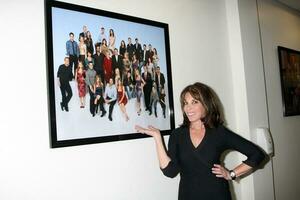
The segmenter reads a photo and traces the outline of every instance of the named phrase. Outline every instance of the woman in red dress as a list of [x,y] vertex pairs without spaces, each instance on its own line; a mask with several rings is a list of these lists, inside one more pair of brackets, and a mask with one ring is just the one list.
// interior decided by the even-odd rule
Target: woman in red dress
[[105,83],[109,83],[109,79],[112,78],[113,73],[112,72],[112,60],[110,55],[110,51],[106,48],[105,47],[104,54],[105,56],[103,62],[104,73]]
[[128,114],[127,114],[125,105],[127,104],[128,100],[126,95],[124,86],[121,80],[122,79],[118,79],[117,84],[117,97],[119,106],[122,112],[125,116],[125,120],[128,121],[129,119]]
[[79,97],[80,99],[80,108],[84,108],[85,100],[86,90],[85,73],[86,75],[83,65],[83,63],[81,62],[78,63],[78,68],[76,70],[75,79],[77,83]]

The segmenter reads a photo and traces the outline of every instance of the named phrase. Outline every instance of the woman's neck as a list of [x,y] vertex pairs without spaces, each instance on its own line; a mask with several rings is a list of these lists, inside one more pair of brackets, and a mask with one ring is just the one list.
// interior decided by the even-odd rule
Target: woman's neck
[[190,123],[190,128],[193,129],[197,130],[202,129],[205,127],[203,122],[200,120],[199,121],[193,122]]

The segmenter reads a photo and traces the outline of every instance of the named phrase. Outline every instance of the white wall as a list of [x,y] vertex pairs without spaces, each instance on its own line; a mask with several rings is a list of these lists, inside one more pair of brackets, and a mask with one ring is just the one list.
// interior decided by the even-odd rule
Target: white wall
[[[0,107],[1,112],[0,167],[0,199],[6,200],[77,199],[133,200],[138,199],[148,200],[159,199],[173,200],[177,198],[178,179],[173,180],[165,178],[159,170],[152,138],[55,149],[49,149],[49,138],[46,75],[44,8],[43,1],[37,0],[20,1],[20,0],[1,1],[0,12],[2,73]],[[231,104],[237,100],[233,96],[232,70],[230,64],[225,1],[218,1],[204,0],[200,1],[190,0],[185,1],[173,0],[161,1],[157,0],[149,1],[129,0],[121,1],[114,0],[108,1],[101,0],[97,1],[70,0],[69,2],[164,22],[169,24],[175,107],[176,124],[181,123],[180,108],[178,98],[180,92],[185,85],[197,81],[205,82],[214,88],[219,95],[225,109],[228,124],[235,130],[236,126],[236,110]],[[253,186],[249,185],[249,190],[253,191]],[[241,200],[239,192],[236,197]]]
[[[234,96],[233,106],[235,107],[236,115],[236,131],[246,138],[255,142],[255,129],[259,127],[268,127],[268,115],[266,105],[266,100],[264,82],[263,64],[262,61],[260,37],[257,15],[257,8],[255,0],[226,0],[228,13],[228,33],[232,71],[232,80]],[[252,175],[243,178],[240,182],[240,194],[238,199],[244,199],[269,200],[274,199],[273,188],[273,180],[271,163],[267,163],[263,169],[258,170]],[[238,154],[239,160],[243,160],[246,158],[242,155]]]
[[300,51],[300,12],[289,8],[275,1],[269,0],[258,0],[260,22],[262,37],[262,42],[266,79],[270,128],[273,135],[275,146],[275,156],[273,160],[274,168],[274,180],[276,199],[279,200],[289,199],[294,200],[299,199],[300,193],[299,176],[300,162],[299,158],[300,146],[300,136],[299,134],[300,126],[299,122],[300,118],[299,116],[283,117],[281,87],[277,51],[277,46],[283,46]]

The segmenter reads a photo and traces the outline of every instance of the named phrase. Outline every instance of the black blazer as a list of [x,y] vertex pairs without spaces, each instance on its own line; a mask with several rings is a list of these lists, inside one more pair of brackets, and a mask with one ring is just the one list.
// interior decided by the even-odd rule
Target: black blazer
[[101,73],[105,70],[103,70],[103,66],[104,54],[100,53],[98,56],[98,54],[94,54],[93,56],[94,60],[94,68],[97,73],[98,73],[102,72]]
[[157,73],[155,73],[155,81],[157,88],[158,89],[159,89],[159,85],[161,85],[163,90],[165,83],[165,78],[163,74],[161,72],[159,76],[161,76],[159,78],[161,79],[158,79],[158,77]]
[[114,54],[112,57],[112,68],[114,73],[115,68],[119,68],[120,72],[124,71],[123,70],[123,56],[119,55],[118,56],[118,60],[116,60],[116,56]]
[[140,43],[137,44],[139,45],[134,44],[134,50],[136,57],[140,62],[141,60],[142,48]]
[[144,87],[144,90],[151,90],[153,81],[150,73],[148,71],[146,76],[145,78],[145,73],[146,72],[142,73],[142,77],[146,84]]

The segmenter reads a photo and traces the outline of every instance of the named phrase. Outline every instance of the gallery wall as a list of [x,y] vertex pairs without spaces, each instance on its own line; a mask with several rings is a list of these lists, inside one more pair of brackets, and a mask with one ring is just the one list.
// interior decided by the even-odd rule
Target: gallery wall
[[299,122],[300,118],[299,116],[284,117],[283,114],[281,86],[280,75],[277,52],[277,46],[282,46],[300,51],[300,11],[292,9],[278,2],[270,0],[260,0],[258,2],[259,20],[261,29],[263,53],[266,78],[266,85],[267,93],[270,128],[273,136],[275,147],[275,156],[273,160],[274,176],[274,182],[276,199],[299,199],[300,192],[299,179],[300,177],[298,173],[300,166],[299,156],[300,148],[299,144],[300,138],[299,134],[300,126]]
[[[25,1],[11,0],[1,2],[0,10],[2,43],[1,54],[3,71],[0,85],[2,94],[0,99],[1,117],[0,163],[0,199],[9,200],[71,199],[76,200],[88,199],[125,200],[141,199],[145,200],[162,199],[177,199],[178,178],[170,179],[164,177],[159,169],[153,142],[151,138],[135,140],[53,149],[49,148],[49,134],[46,74],[44,2],[39,0],[31,0]],[[232,105],[233,99],[231,75],[229,60],[225,2],[204,0],[200,1],[189,0],[185,1],[161,1],[157,0],[149,1],[130,0],[122,1],[113,0],[109,1],[92,1],[72,0],[68,2],[139,17],[169,23],[176,125],[181,123],[181,115],[178,97],[183,87],[196,81],[201,81],[206,83],[216,90],[225,108],[227,121],[230,127],[235,127],[235,109]]]

